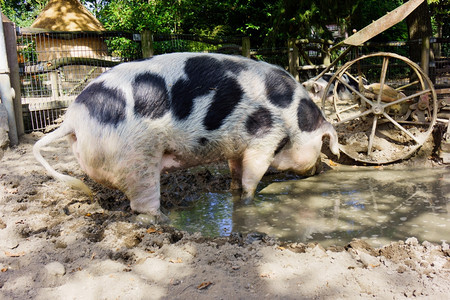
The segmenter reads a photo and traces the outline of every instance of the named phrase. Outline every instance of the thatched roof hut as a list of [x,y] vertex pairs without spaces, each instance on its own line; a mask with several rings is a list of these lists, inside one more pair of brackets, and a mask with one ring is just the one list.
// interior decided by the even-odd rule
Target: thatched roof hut
[[77,0],[50,0],[31,26],[33,28],[41,28],[56,31],[101,31],[105,30],[102,24]]
[[107,46],[105,42],[105,37],[101,32],[106,30],[101,23],[77,0],[50,0],[32,24],[30,28],[21,30],[33,41],[33,55],[28,55],[29,62],[37,71],[43,65],[51,71],[42,70],[42,74],[36,77],[47,86],[40,88],[43,90],[42,94],[51,94],[52,97],[57,98],[63,95],[68,96],[75,95],[91,80],[106,70],[101,63],[104,59],[108,59]]
[[[77,0],[50,0],[43,10],[32,24],[30,28],[43,30],[47,32],[81,32],[104,31],[105,29],[101,23]],[[89,57],[96,58],[107,55],[107,48],[103,40],[99,35],[86,33],[87,34],[66,35],[50,34],[36,38],[36,49],[39,61],[46,61],[63,57]]]

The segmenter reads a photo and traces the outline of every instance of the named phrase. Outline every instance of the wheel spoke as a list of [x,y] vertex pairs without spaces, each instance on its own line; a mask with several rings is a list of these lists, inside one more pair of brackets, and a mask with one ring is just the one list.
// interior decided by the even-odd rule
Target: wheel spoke
[[346,111],[350,110],[359,106],[359,104],[355,104],[342,110],[335,112],[338,114],[339,114]]
[[387,70],[389,62],[389,57],[385,56],[384,55],[383,60],[382,69],[380,79],[380,90],[377,99],[377,103],[380,105],[383,92],[383,87],[384,87]]
[[339,125],[346,122],[353,120],[358,118],[369,114],[373,112],[373,110],[371,109],[366,111],[365,111],[356,115],[345,119],[335,123],[335,125]]
[[414,81],[410,83],[404,85],[397,88],[395,88],[395,90],[400,91],[414,85],[419,83],[419,81],[417,80],[415,81]]
[[385,104],[383,104],[383,108],[387,108],[388,107],[404,101],[417,97],[423,94],[425,94],[431,92],[431,89],[426,89],[428,90],[421,91],[409,96],[396,100],[392,102],[389,102]]
[[406,129],[402,126],[396,121],[392,118],[386,113],[385,112],[382,114],[398,128],[406,134],[418,144],[419,144],[423,143],[419,140],[412,134]]
[[373,142],[375,137],[376,128],[377,126],[378,116],[376,115],[375,114],[372,126],[372,128],[368,143],[368,149],[367,153],[370,157],[370,155],[372,151]]
[[372,101],[362,94],[362,93],[351,86],[345,81],[340,78],[340,76],[337,76],[336,79],[344,85],[350,90],[355,93],[365,101],[369,103],[372,107],[374,105]]

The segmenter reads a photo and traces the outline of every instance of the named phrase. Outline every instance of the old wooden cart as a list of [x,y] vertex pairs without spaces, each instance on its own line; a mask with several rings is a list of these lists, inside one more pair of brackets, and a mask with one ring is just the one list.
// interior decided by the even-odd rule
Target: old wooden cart
[[[360,57],[346,63],[335,72],[325,89],[322,100],[322,108],[326,116],[335,126],[338,132],[341,151],[357,161],[376,164],[384,164],[408,158],[420,148],[430,136],[437,119],[437,112],[439,108],[436,92],[431,81],[427,75],[418,65],[407,58],[394,53],[381,52]],[[353,48],[361,45],[371,38],[401,21],[423,2],[423,0],[411,0],[343,41],[341,45],[348,46],[344,52],[328,67],[315,78],[319,78],[329,71],[333,66]],[[338,90],[344,86],[353,93],[353,97],[342,98]],[[349,76],[358,82],[358,87],[350,85],[348,81]],[[371,84],[367,83],[363,78],[367,78]],[[327,97],[332,91],[333,97]]]

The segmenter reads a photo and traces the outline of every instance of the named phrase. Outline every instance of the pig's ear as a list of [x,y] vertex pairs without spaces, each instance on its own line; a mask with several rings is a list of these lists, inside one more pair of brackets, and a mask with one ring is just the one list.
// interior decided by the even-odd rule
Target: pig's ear
[[320,92],[321,88],[321,86],[316,82],[315,81],[313,85],[314,93],[316,94]]
[[329,138],[329,145],[331,152],[337,156],[339,160],[340,154],[338,140],[337,132],[331,124],[327,122],[326,125],[326,127],[324,131],[323,136],[328,136]]

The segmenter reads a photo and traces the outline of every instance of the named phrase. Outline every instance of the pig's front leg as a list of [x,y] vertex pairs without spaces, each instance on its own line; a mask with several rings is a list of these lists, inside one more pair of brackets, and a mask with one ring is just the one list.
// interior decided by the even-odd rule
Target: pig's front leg
[[263,152],[258,149],[247,149],[244,153],[242,161],[242,189],[241,200],[245,202],[249,202],[253,199],[256,188],[261,179],[269,167],[273,159],[273,152]]

